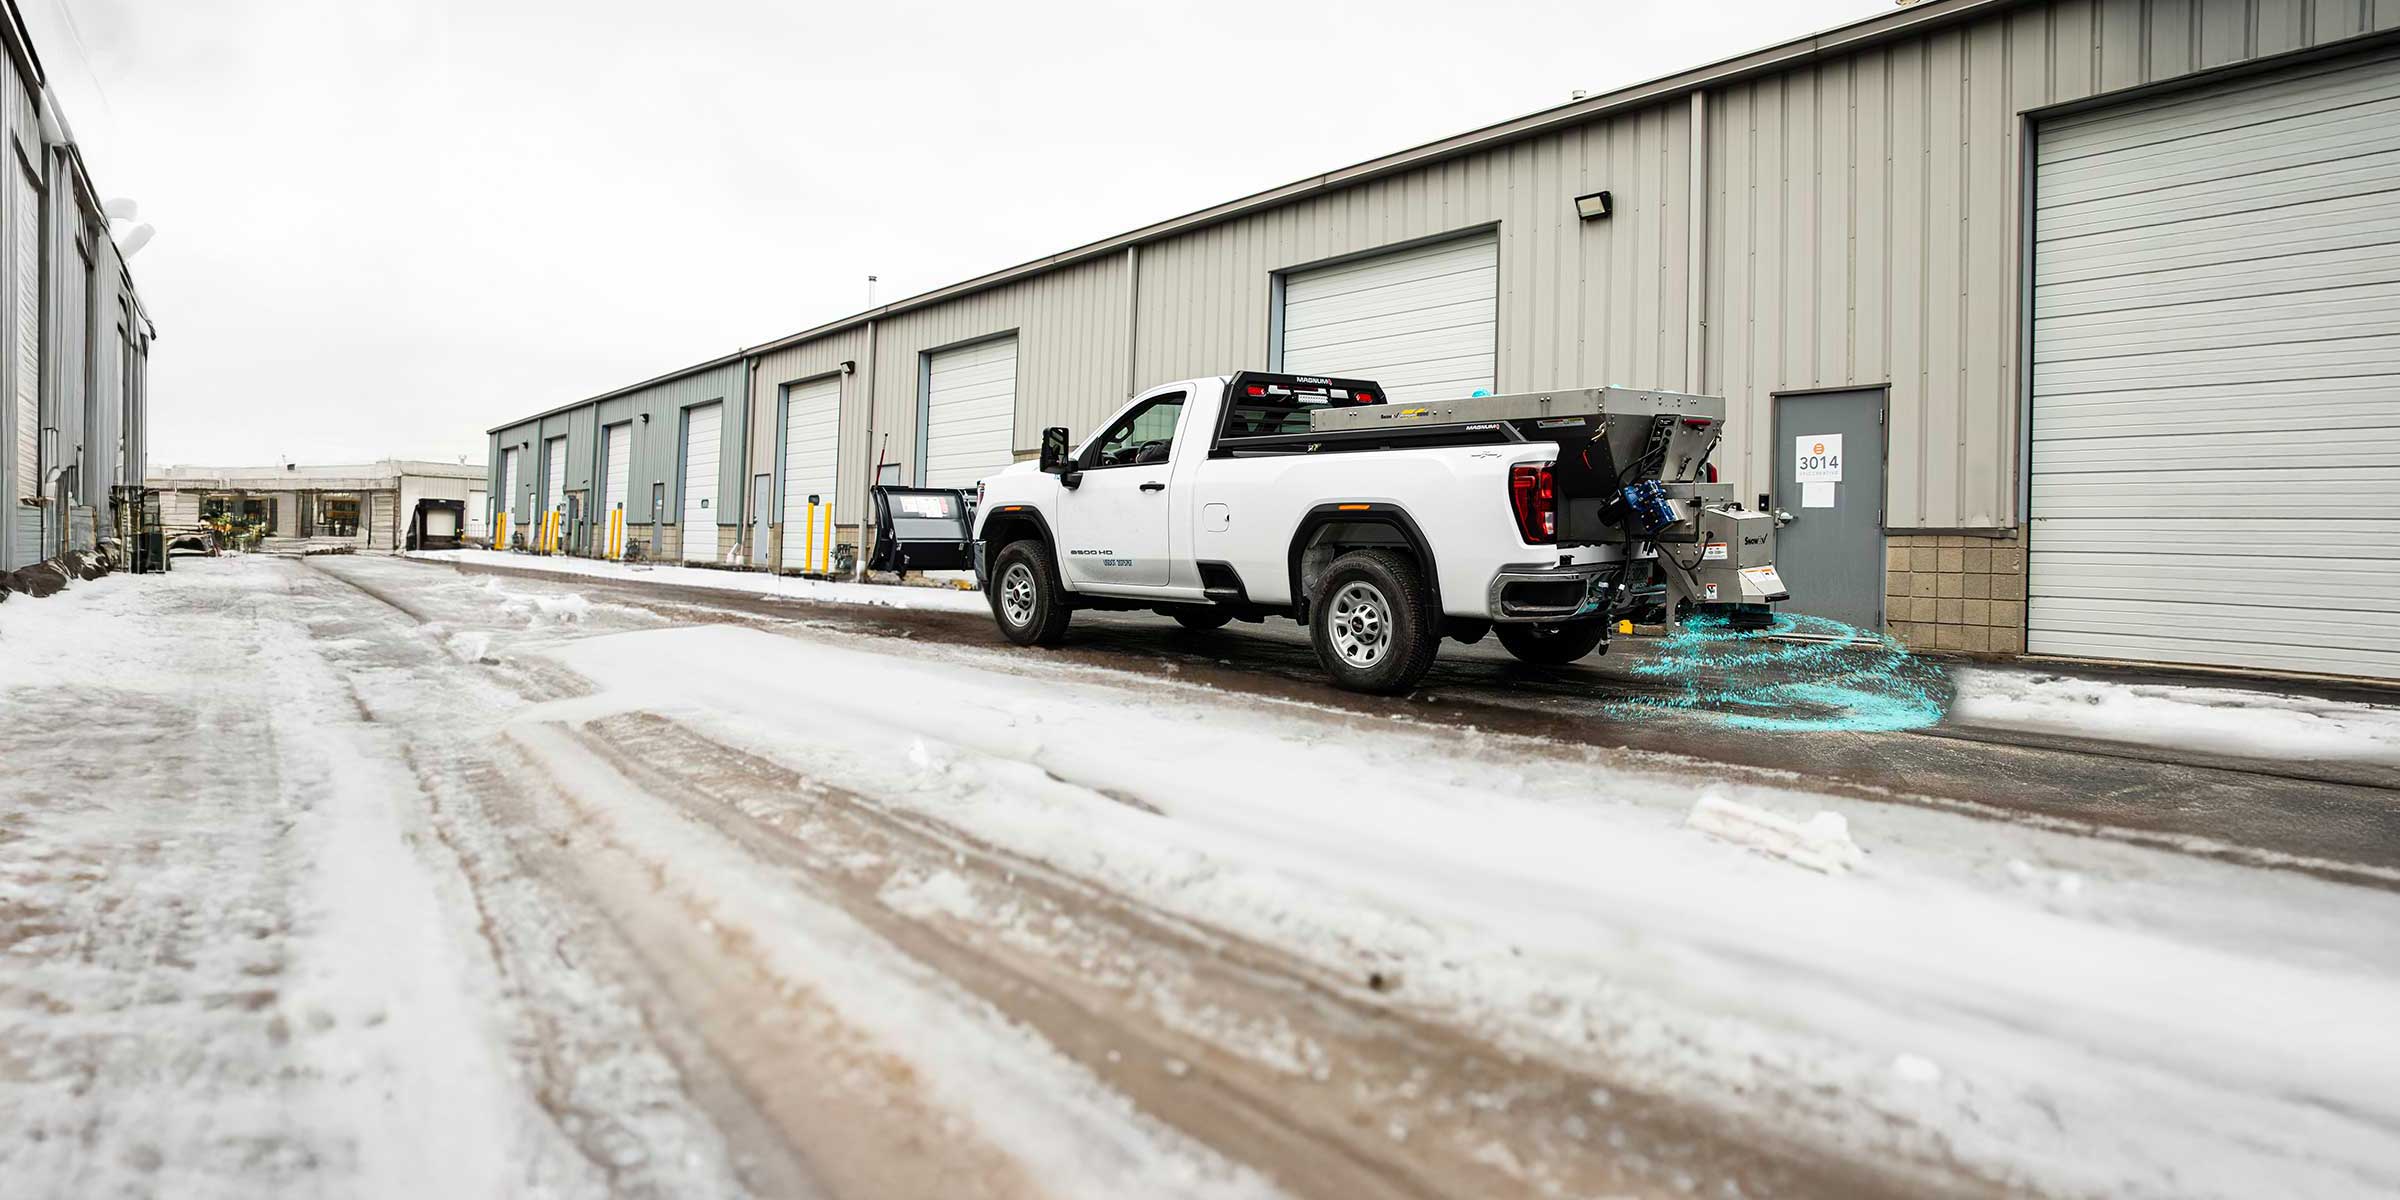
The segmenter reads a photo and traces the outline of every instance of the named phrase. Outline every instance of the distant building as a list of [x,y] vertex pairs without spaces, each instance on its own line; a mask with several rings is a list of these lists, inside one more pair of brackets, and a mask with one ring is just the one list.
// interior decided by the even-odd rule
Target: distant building
[[0,138],[13,148],[15,168],[0,178],[0,571],[52,557],[65,548],[89,549],[119,522],[120,489],[143,477],[147,432],[147,361],[155,330],[142,307],[73,133],[54,99],[15,3],[0,3]]
[[169,532],[194,528],[210,517],[224,512],[266,520],[269,538],[355,541],[362,548],[399,549],[412,513],[423,498],[464,501],[469,541],[486,539],[485,519],[488,506],[483,465],[410,460],[385,460],[366,464],[221,467],[170,465],[151,472],[146,484],[160,493],[162,523]]

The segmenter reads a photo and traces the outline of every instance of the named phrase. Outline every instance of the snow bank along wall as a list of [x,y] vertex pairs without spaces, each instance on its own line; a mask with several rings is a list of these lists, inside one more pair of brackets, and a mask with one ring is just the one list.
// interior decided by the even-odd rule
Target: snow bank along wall
[[146,450],[146,366],[155,331],[141,305],[71,131],[54,100],[14,2],[0,10],[0,42],[5,44],[6,69],[0,69],[0,117],[9,158],[0,185],[0,449],[0,569],[16,569],[71,547],[85,549],[116,521],[115,490],[142,480]]
[[[652,488],[664,496],[654,553],[765,568],[793,562],[800,490],[829,489],[849,540],[871,475],[957,486],[1035,451],[1044,425],[1086,432],[1132,392],[1161,381],[1259,366],[1380,378],[1395,398],[1608,383],[1719,392],[1732,403],[1720,468],[1810,524],[1779,421],[1801,399],[1839,392],[1862,407],[1839,504],[1864,507],[1862,568],[1786,563],[1803,611],[1837,596],[1918,647],[2005,655],[2032,652],[2400,678],[2400,250],[2400,161],[2381,132],[2400,122],[2400,6],[2368,0],[1931,0],[1824,33],[1355,165],[894,303],[490,432],[493,495],[516,449],[515,523],[536,519],[546,439],[564,437],[571,488],[607,469],[597,430],[633,412],[628,520],[648,539]],[[686,507],[692,465],[716,476],[708,505]],[[2330,459],[2318,428],[2330,412],[2346,430]],[[1576,198],[1606,191],[1607,216],[1581,218]],[[569,549],[606,552],[588,533]]]

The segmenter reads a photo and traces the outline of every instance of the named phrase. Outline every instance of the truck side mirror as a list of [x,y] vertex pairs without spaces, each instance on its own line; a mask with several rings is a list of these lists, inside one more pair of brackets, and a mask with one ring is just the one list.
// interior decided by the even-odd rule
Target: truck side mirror
[[1064,475],[1070,471],[1072,466],[1070,459],[1071,447],[1069,431],[1064,427],[1048,427],[1043,430],[1039,458],[1039,469],[1044,473]]

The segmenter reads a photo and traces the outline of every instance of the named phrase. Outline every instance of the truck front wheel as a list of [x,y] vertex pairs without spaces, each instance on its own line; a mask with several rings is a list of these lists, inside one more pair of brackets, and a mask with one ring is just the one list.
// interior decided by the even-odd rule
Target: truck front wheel
[[1049,647],[1061,643],[1073,611],[1048,550],[1041,541],[1029,538],[1008,543],[994,560],[990,586],[990,600],[997,623],[1006,638],[1019,645]]
[[1319,660],[1338,685],[1354,691],[1389,694],[1407,692],[1429,671],[1440,641],[1440,623],[1419,570],[1411,560],[1386,550],[1366,549],[1349,552],[1335,560],[1319,583],[1310,611],[1312,641]]
[[1563,666],[1587,656],[1605,640],[1607,630],[1606,621],[1594,619],[1560,624],[1536,624],[1506,623],[1496,626],[1499,640],[1510,653],[1523,662],[1541,666]]

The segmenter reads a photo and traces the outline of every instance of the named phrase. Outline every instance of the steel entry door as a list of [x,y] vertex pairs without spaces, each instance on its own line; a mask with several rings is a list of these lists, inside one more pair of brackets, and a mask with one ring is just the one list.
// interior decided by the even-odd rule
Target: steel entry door
[[[1775,398],[1775,505],[1795,518],[1777,533],[1776,566],[1792,598],[1778,609],[1832,619],[1873,632],[1883,621],[1884,563],[1883,503],[1885,498],[1883,427],[1885,392],[1873,390],[1779,396]],[[1840,479],[1808,485],[1799,480],[1804,438],[1814,474],[1838,473]],[[1829,468],[1825,463],[1837,450],[1839,463]]]

